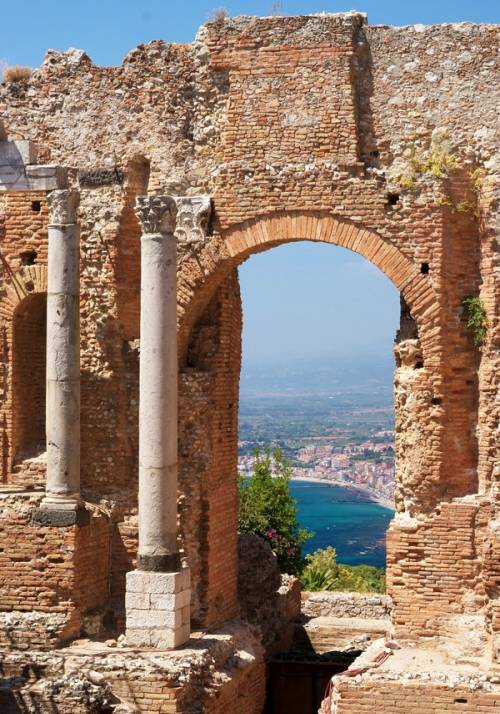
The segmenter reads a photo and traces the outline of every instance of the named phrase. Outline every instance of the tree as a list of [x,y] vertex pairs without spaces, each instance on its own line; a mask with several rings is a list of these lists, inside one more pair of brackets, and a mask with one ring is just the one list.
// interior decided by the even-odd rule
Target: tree
[[297,503],[291,494],[289,486],[291,475],[291,465],[284,459],[280,450],[276,450],[272,453],[267,449],[262,456],[256,449],[253,475],[249,478],[239,477],[239,532],[259,535],[269,543],[278,560],[281,571],[290,574],[299,574],[304,566],[301,550],[303,543],[311,537],[312,533],[300,527],[297,518]]

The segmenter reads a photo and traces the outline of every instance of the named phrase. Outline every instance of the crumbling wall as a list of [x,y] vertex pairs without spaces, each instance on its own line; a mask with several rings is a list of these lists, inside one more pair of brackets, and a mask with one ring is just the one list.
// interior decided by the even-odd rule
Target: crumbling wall
[[333,591],[322,591],[318,592],[303,592],[301,610],[304,615],[310,617],[317,617],[321,616],[346,618],[359,617],[379,619],[387,619],[390,615],[392,608],[392,602],[390,597],[386,595],[379,595],[375,593],[364,593]]
[[241,623],[234,623],[220,631],[197,637],[184,651],[156,653],[150,651],[147,656],[119,647],[112,648],[102,645],[95,648],[82,645],[46,653],[36,651],[0,655],[2,678],[0,682],[0,706],[5,714],[20,712],[44,714],[93,714],[111,710],[125,714],[146,713],[175,714],[182,712],[201,711],[220,714],[233,711],[235,706],[244,714],[260,714],[264,706],[265,683],[265,668],[258,636],[254,629]]
[[424,521],[403,516],[396,517],[389,528],[387,536],[388,548],[388,588],[393,600],[392,619],[398,638],[422,637],[426,638],[449,632],[454,616],[477,614],[479,619],[475,626],[484,633],[484,621],[487,596],[484,580],[481,576],[484,563],[488,521],[491,517],[491,507],[489,503],[480,499],[465,499],[449,503],[444,503]]
[[281,575],[276,557],[267,542],[255,534],[243,533],[238,538],[238,595],[242,618],[259,627],[267,656],[288,651],[291,646],[294,628],[293,622],[300,617],[300,584],[297,578],[287,575]]
[[500,695],[497,689],[493,691],[474,682],[470,688],[468,682],[458,683],[452,680],[446,683],[422,681],[403,683],[399,677],[394,681],[381,681],[377,679],[366,682],[359,682],[344,680],[338,687],[329,714],[363,714],[367,711],[374,712],[385,712],[389,711],[393,714],[417,714],[422,711],[434,714],[459,711],[474,714],[479,711],[494,712],[500,703]]
[[[20,640],[24,640],[27,647],[31,645],[46,649],[79,635],[84,621],[85,614],[105,606],[108,596],[109,532],[108,518],[98,512],[91,515],[87,524],[76,528],[42,526],[32,521],[32,512],[40,503],[41,495],[27,492],[23,494],[1,494],[2,519],[0,525],[0,538],[2,545],[0,556],[0,611],[13,613],[11,622],[6,622],[6,632],[2,639],[5,649],[18,649]],[[46,623],[22,617],[22,613],[45,613],[49,615]],[[11,635],[14,623],[16,632]]]
[[[397,285],[417,326],[416,345],[399,342],[395,393],[397,433],[397,510],[403,515],[393,525],[388,544],[389,581],[397,626],[415,633],[436,634],[450,609],[486,617],[492,633],[498,632],[496,567],[497,529],[484,523],[496,511],[498,448],[498,176],[500,170],[497,146],[498,27],[469,24],[399,28],[368,26],[358,13],[339,15],[230,19],[205,25],[192,45],[175,46],[156,41],[131,51],[121,67],[97,68],[82,51],[51,52],[27,82],[0,84],[0,112],[11,134],[38,143],[40,160],[73,166],[81,189],[82,479],[84,495],[109,513],[112,533],[109,590],[118,610],[123,601],[123,574],[133,566],[136,544],[138,353],[138,227],[131,209],[135,195],[142,192],[210,193],[214,209],[206,246],[195,256],[181,256],[178,274],[179,317],[181,504],[183,547],[195,575],[193,607],[199,621],[214,622],[236,615],[236,447],[241,318],[235,268],[253,254],[291,240],[321,240],[355,250],[381,269]],[[41,293],[46,255],[47,210],[43,194],[0,194],[1,279],[0,294],[1,361],[0,452],[3,483],[41,486],[44,465],[28,465],[21,476],[13,471],[12,315],[31,283]],[[470,292],[482,295],[489,322],[487,341],[478,348],[463,325],[461,299]],[[28,537],[9,505],[1,515],[5,534],[22,553]],[[486,503],[460,500],[479,491]],[[12,558],[9,573],[25,572]],[[35,251],[35,265],[21,265]],[[75,537],[58,530],[57,539]],[[26,570],[37,572],[30,558]]]

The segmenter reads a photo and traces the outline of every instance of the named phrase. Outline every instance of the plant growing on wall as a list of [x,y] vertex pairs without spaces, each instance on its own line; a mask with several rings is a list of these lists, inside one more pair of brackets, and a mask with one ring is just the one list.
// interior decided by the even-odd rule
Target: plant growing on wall
[[301,547],[313,534],[299,526],[296,501],[291,494],[289,484],[291,473],[291,466],[283,457],[281,451],[277,450],[272,453],[268,450],[263,453],[255,452],[256,458],[252,476],[248,478],[240,477],[239,484],[239,507],[238,524],[239,532],[259,535],[269,543],[278,560],[281,571],[294,575],[300,574],[303,564]]
[[462,298],[463,317],[466,326],[472,333],[474,343],[478,346],[482,345],[486,339],[488,327],[488,322],[485,308],[480,296],[470,295]]
[[418,178],[426,173],[437,178],[444,178],[460,167],[459,159],[453,154],[450,142],[444,130],[435,130],[432,137],[429,147],[425,149],[419,146],[409,146],[403,154],[404,161],[394,166],[390,179],[405,189],[413,189]]

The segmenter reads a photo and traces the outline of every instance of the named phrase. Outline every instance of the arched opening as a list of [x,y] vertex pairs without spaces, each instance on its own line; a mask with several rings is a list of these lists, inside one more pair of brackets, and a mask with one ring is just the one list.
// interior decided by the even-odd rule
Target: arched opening
[[23,299],[16,308],[13,319],[12,362],[12,406],[13,418],[12,441],[12,462],[13,466],[23,461],[34,457],[45,451],[45,400],[46,376],[46,293],[35,293]]
[[[239,609],[236,574],[237,563],[235,529],[237,517],[238,401],[241,353],[241,304],[237,268],[249,257],[280,245],[303,241],[341,246],[366,258],[371,269],[379,268],[401,294],[418,328],[426,369],[417,369],[420,394],[432,393],[433,368],[440,361],[435,339],[438,307],[432,286],[416,265],[392,245],[373,232],[355,224],[338,220],[327,213],[298,213],[272,214],[233,227],[224,234],[226,255],[217,265],[209,262],[206,270],[198,261],[200,283],[196,289],[196,298],[191,305],[184,306],[185,313],[181,324],[180,445],[181,530],[187,559],[200,566],[192,567],[194,619],[206,625],[226,619]],[[432,481],[440,477],[435,463],[429,460],[428,440],[434,438],[438,424],[432,422],[424,429],[412,434],[408,444],[403,443],[404,458],[403,469],[411,489],[397,489],[397,508],[403,511],[406,499],[426,499]],[[423,484],[416,478],[412,484],[412,470],[404,467],[414,462],[428,478]],[[408,388],[408,379],[403,386],[403,391]],[[415,402],[406,400],[412,409]],[[203,444],[198,438],[203,431]],[[204,429],[194,428],[203,423]]]
[[[385,568],[385,534],[394,511],[394,341],[399,328],[400,339],[406,339],[411,318],[406,310],[400,330],[400,293],[386,276],[361,256],[338,246],[309,242],[290,243],[250,257],[239,269],[243,311],[243,336],[239,418],[239,472],[251,479],[256,465],[255,451],[278,450],[289,465],[291,494],[297,499],[299,524],[313,534],[302,546],[304,555],[335,547],[338,562],[344,566]],[[359,587],[370,585],[364,572],[358,569]],[[348,584],[339,578],[323,589],[336,589]],[[276,536],[269,543],[279,553]]]

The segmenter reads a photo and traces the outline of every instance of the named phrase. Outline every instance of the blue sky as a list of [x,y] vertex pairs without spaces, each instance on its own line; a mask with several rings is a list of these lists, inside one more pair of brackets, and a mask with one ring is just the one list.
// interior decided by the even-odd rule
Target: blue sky
[[[277,248],[251,258],[240,270],[244,305],[244,356],[247,363],[269,362],[326,357],[332,355],[353,356],[360,352],[382,357],[390,352],[399,314],[399,295],[390,282],[375,268],[358,256],[343,249],[325,245],[298,243]],[[224,6],[231,15],[245,14],[270,15],[273,9],[273,0],[195,0],[182,3],[162,0],[18,0],[2,4],[0,32],[0,61],[34,67],[40,64],[47,48],[63,50],[71,47],[84,48],[96,64],[115,65],[137,44],[157,39],[175,42],[191,42],[198,26],[207,20],[215,8]],[[363,0],[356,9],[367,12],[370,24],[403,24],[470,21],[492,23],[500,22],[500,0],[421,0],[417,4],[398,0]],[[282,14],[304,14],[324,11],[339,12],[353,9],[350,3],[328,0],[281,0]]]
[[[231,15],[248,14],[271,15],[274,0],[189,0],[182,2],[167,0],[19,0],[2,2],[0,33],[0,57],[10,64],[39,65],[47,48],[64,49],[71,47],[84,48],[97,64],[119,64],[128,51],[140,43],[155,39],[177,42],[191,42],[199,25],[206,21],[215,8],[224,6]],[[439,0],[420,0],[417,4],[398,0],[359,0],[358,10],[368,13],[370,23],[399,24],[469,21],[491,23],[500,21],[500,3],[496,0]],[[337,0],[281,0],[284,14],[304,14],[324,11],[339,12],[353,9],[351,3]]]

